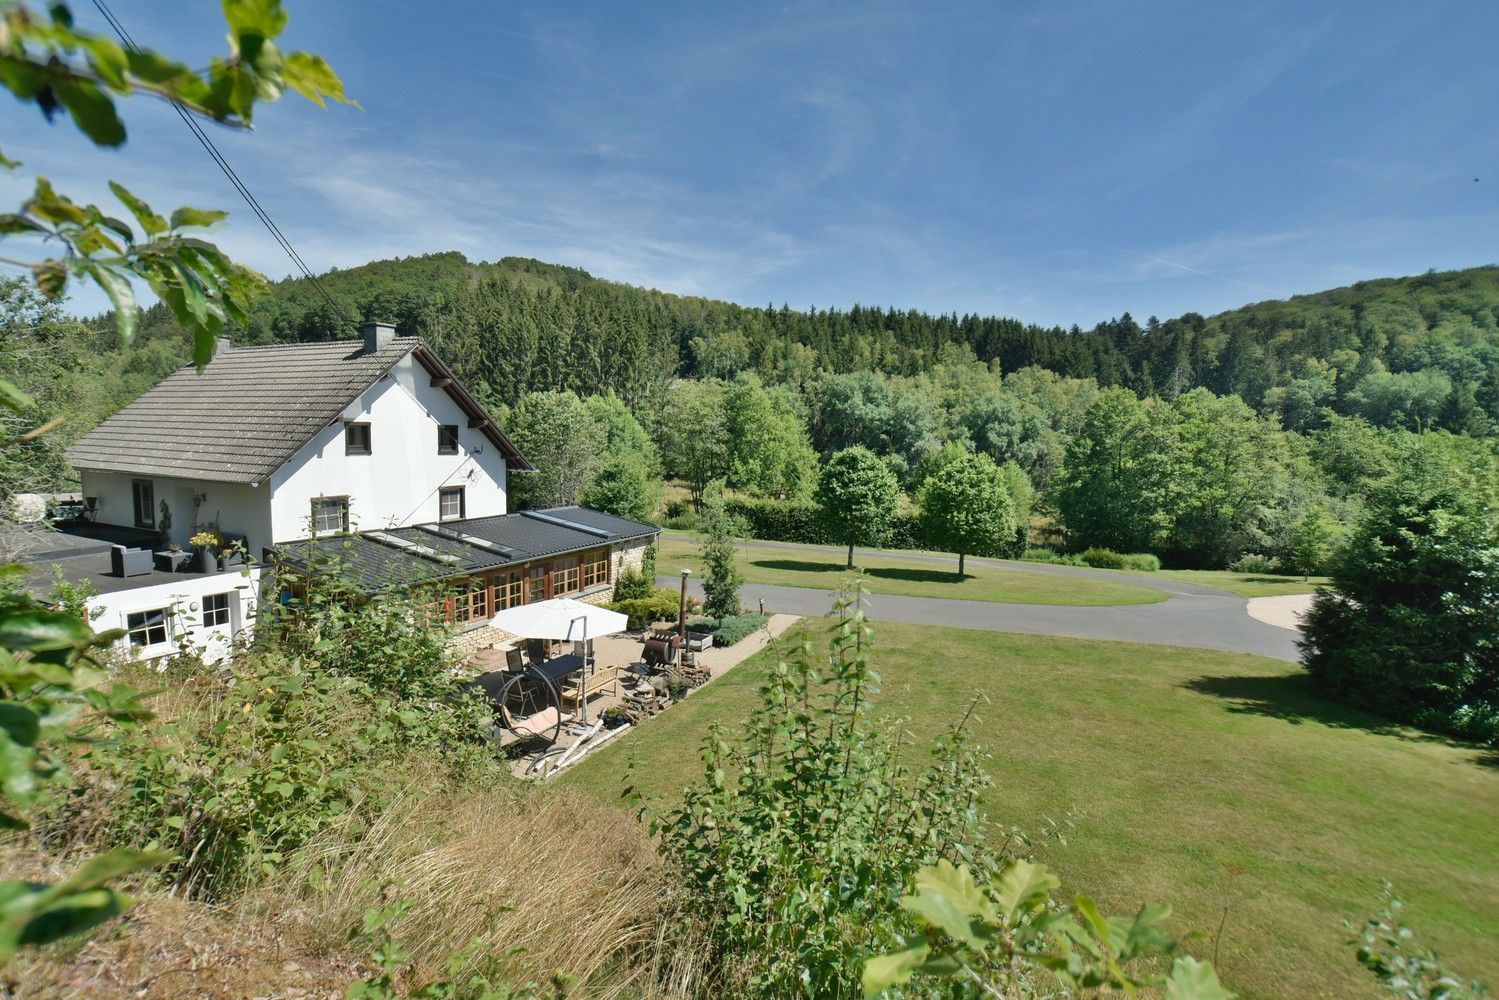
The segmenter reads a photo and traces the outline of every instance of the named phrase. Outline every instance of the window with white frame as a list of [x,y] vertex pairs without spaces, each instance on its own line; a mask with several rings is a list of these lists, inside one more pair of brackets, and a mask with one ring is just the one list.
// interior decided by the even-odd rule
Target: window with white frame
[[443,521],[461,519],[465,517],[465,488],[461,486],[441,488],[439,494],[439,519]]
[[163,608],[128,613],[126,623],[128,640],[131,646],[141,648],[165,644],[169,639],[168,622],[168,610]]
[[230,622],[230,603],[233,596],[233,592],[204,595],[202,621],[203,627],[211,627],[228,626]]
[[345,496],[338,497],[317,497],[311,501],[311,526],[314,534],[321,533],[347,531],[349,527],[349,499]]

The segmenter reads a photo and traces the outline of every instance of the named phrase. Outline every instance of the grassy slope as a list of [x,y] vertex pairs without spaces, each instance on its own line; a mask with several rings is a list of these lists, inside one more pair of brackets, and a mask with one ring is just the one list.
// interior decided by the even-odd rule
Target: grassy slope
[[[855,565],[866,572],[868,588],[875,593],[1013,603],[1090,606],[1156,603],[1168,596],[1157,590],[1136,585],[1121,574],[1118,582],[969,564],[965,579],[957,581],[955,555],[944,564],[919,562],[908,557],[855,550]],[[830,548],[807,553],[750,542],[737,545],[746,582],[820,589],[830,591],[838,589],[849,575],[845,563],[846,550]],[[657,567],[664,574],[685,566],[702,575],[698,541],[682,534],[662,536]]]
[[[988,696],[979,738],[994,753],[987,808],[994,823],[1038,830],[1042,818],[1078,813],[1067,844],[1045,849],[1071,890],[1092,892],[1118,911],[1150,899],[1175,905],[1177,929],[1212,933],[1225,921],[1217,958],[1227,981],[1246,998],[1375,996],[1343,942],[1342,919],[1360,919],[1376,905],[1380,879],[1391,878],[1410,904],[1408,913],[1422,937],[1468,974],[1499,980],[1499,775],[1499,758],[1394,731],[1377,720],[1310,697],[1294,667],[1268,659],[1215,652],[880,623],[876,664],[884,678],[883,711],[905,716],[914,735],[926,738],[958,716],[975,692]],[[632,779],[646,790],[671,796],[696,775],[698,741],[711,720],[733,725],[753,704],[762,654],[584,764],[563,780],[606,801],[616,801],[630,760],[644,764]]]
[[1160,570],[1159,575],[1185,582],[1222,589],[1249,598],[1267,596],[1314,593],[1319,586],[1328,582],[1326,577],[1313,576],[1308,580],[1295,576],[1240,573],[1228,570]]

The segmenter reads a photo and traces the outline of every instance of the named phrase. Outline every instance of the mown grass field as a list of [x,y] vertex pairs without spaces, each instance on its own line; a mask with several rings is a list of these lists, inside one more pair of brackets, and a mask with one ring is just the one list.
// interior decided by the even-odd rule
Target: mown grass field
[[[992,823],[1037,831],[1045,818],[1076,814],[1066,845],[1051,844],[1043,851],[1070,891],[1093,893],[1113,911],[1131,911],[1145,900],[1171,903],[1175,930],[1209,935],[1190,947],[1216,959],[1226,982],[1244,998],[1380,996],[1353,960],[1341,921],[1360,921],[1378,905],[1380,879],[1393,880],[1423,941],[1436,947],[1462,972],[1499,979],[1499,754],[1430,740],[1311,696],[1295,665],[1251,656],[1208,651],[878,623],[876,664],[884,679],[881,710],[923,741],[956,719],[976,693],[987,697],[977,734],[991,753],[995,784],[985,803]],[[698,774],[698,744],[710,722],[734,726],[750,709],[767,654],[760,654],[575,769],[561,781],[606,803],[618,801],[632,759],[636,786],[669,799]]]
[[1147,576],[1159,576],[1204,586],[1213,587],[1251,598],[1256,597],[1314,593],[1318,587],[1329,582],[1327,577],[1312,576],[1309,580],[1298,576],[1240,573],[1229,570],[1168,570],[1159,571]]
[[[915,560],[897,555],[855,550],[855,565],[865,573],[867,587],[874,593],[1012,603],[1090,606],[1157,603],[1168,596],[1161,591],[1134,583],[1123,573],[1117,581],[1028,571],[1011,567],[982,566],[970,561],[964,579],[958,579],[956,555],[944,561]],[[837,590],[849,576],[845,563],[846,550],[821,547],[804,551],[749,541],[736,544],[745,582],[819,589],[829,591]],[[658,555],[658,572],[669,574],[684,566],[701,576],[700,541],[689,535],[663,534]]]

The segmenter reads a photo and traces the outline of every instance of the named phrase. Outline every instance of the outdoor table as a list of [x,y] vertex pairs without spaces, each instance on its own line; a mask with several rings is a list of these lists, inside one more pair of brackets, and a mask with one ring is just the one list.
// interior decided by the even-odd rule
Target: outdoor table
[[570,674],[582,670],[585,665],[584,657],[576,654],[567,654],[549,659],[540,664],[531,666],[533,671],[540,674],[560,686],[563,679]]
[[191,557],[191,553],[183,551],[174,551],[169,550],[153,552],[158,565],[165,564],[164,568],[165,572],[177,572],[181,566]]

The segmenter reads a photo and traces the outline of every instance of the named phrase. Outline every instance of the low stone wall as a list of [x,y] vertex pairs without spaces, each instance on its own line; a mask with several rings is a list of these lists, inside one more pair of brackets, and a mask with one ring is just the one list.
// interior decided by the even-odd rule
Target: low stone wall
[[509,632],[486,625],[482,625],[455,634],[449,641],[449,647],[465,655],[471,654],[479,650],[514,643],[517,638]]

